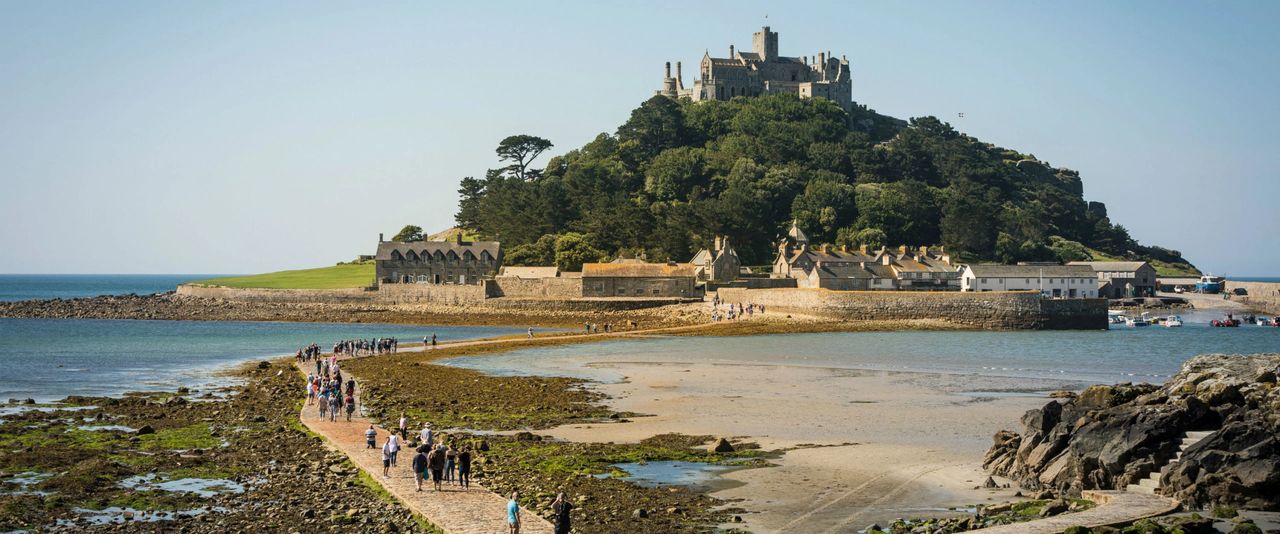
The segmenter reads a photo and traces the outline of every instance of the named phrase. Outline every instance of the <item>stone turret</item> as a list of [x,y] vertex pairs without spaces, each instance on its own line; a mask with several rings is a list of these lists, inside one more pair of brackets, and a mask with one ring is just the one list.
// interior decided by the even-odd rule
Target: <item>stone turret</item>
[[763,26],[761,31],[753,33],[753,52],[757,54],[762,61],[775,61],[778,57],[778,33],[770,31],[770,26]]

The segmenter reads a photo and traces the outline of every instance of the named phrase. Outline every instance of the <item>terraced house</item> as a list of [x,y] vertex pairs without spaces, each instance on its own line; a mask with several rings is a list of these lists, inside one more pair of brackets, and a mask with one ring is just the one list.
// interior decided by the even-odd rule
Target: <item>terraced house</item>
[[379,283],[472,284],[479,284],[484,279],[494,277],[501,267],[502,257],[501,243],[494,241],[465,241],[460,234],[450,241],[427,241],[407,242],[379,241],[375,258],[376,274]]

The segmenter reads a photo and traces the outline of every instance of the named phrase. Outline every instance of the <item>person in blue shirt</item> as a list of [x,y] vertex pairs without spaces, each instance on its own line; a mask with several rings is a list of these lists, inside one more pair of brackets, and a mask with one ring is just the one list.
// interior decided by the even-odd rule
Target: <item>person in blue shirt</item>
[[510,534],[519,534],[520,528],[520,513],[519,506],[517,501],[518,497],[518,491],[513,491],[510,499],[507,505],[507,518],[510,530]]

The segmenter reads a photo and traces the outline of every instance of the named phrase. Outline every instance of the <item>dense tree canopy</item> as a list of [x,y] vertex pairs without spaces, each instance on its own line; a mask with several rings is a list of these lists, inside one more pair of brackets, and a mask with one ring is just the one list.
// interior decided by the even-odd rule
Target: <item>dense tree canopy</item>
[[[483,179],[462,178],[457,224],[505,244],[508,263],[573,266],[607,257],[645,255],[652,260],[686,261],[719,233],[730,237],[746,265],[769,264],[775,243],[795,219],[815,242],[871,246],[944,245],[969,260],[1077,259],[1090,248],[1121,257],[1138,257],[1157,251],[1137,244],[1122,226],[1111,223],[1101,203],[1085,203],[1078,173],[1049,166],[1031,156],[983,143],[930,116],[903,122],[857,107],[849,114],[828,100],[771,95],[694,103],[656,96],[642,103],[613,134],[601,134],[582,147],[551,158],[543,171],[529,166],[552,143],[526,134],[506,138],[497,150],[503,167],[489,171]],[[1179,259],[1176,252],[1157,249],[1167,258]]]

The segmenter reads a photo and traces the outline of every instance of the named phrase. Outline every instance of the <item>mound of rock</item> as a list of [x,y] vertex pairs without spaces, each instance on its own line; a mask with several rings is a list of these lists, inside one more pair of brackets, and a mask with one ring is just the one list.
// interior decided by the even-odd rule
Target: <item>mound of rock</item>
[[[983,463],[992,473],[1015,479],[1024,489],[1050,489],[1075,496],[1086,489],[1118,489],[1137,482],[1163,467],[1158,493],[1175,498],[1188,506],[1202,508],[1219,505],[1280,511],[1280,392],[1275,374],[1280,365],[1280,354],[1244,355],[1200,355],[1186,362],[1178,374],[1162,386],[1135,384],[1090,387],[1075,398],[1057,398],[1039,409],[1030,410],[1022,417],[1023,432],[998,431]],[[1179,452],[1180,439],[1187,431],[1210,431],[1214,433],[1183,451],[1179,462],[1170,464]]]

